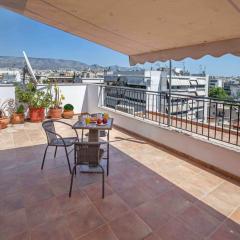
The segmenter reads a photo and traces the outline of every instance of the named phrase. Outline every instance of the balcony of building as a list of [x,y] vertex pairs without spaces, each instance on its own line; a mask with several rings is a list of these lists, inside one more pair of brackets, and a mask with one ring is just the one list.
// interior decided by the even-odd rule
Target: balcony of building
[[[97,175],[78,173],[74,182],[72,198],[68,197],[70,177],[65,156],[63,151],[59,151],[54,159],[54,148],[49,150],[44,169],[40,169],[46,142],[46,138],[40,123],[34,123],[26,122],[22,125],[12,125],[0,131],[0,233],[1,239],[103,239],[225,239],[240,239],[240,188],[238,180],[239,176],[239,149],[237,145],[214,139],[188,131],[179,131],[176,127],[161,123],[162,119],[168,118],[164,114],[155,121],[151,114],[147,117],[133,113],[128,113],[111,108],[104,104],[104,85],[95,85],[78,84],[74,86],[68,85],[60,86],[68,102],[74,103],[76,113],[85,112],[108,112],[114,119],[114,127],[110,134],[110,173],[106,180],[105,198],[101,199],[101,177]],[[64,135],[69,136],[73,130],[57,126],[58,131]],[[4,93],[14,94],[14,87],[5,87]],[[77,120],[77,115],[71,120],[66,120],[73,125]],[[73,165],[73,154],[70,159]]]

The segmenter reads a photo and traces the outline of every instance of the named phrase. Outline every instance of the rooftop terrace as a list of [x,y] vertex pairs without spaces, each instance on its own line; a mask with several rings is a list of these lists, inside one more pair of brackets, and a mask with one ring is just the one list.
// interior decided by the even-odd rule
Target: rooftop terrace
[[[181,157],[166,150],[114,128],[110,134],[110,174],[106,179],[106,193],[105,200],[101,199],[101,176],[96,175],[78,174],[74,183],[74,191],[71,199],[68,198],[70,178],[64,152],[60,150],[54,160],[53,155],[53,149],[49,151],[44,170],[40,169],[41,161],[43,156],[46,140],[40,124],[26,122],[24,125],[16,125],[10,126],[0,132],[0,239],[9,240],[18,239],[49,239],[53,240],[68,239],[90,240],[99,239],[115,240],[120,239],[145,239],[149,240],[160,239],[240,239],[240,186],[232,181],[207,169],[193,164]],[[65,129],[59,129],[66,134],[71,134]],[[74,123],[76,118],[68,122]]]

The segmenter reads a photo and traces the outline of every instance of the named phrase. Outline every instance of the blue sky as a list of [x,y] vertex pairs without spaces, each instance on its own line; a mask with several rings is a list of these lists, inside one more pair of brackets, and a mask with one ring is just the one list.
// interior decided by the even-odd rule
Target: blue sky
[[[122,54],[94,43],[88,41],[64,32],[40,23],[27,18],[4,9],[0,8],[0,56],[22,56],[22,50],[25,50],[29,57],[57,58],[64,59],[77,60],[89,64],[99,64],[105,66],[112,65],[129,66],[128,56]],[[229,54],[218,58],[214,58],[210,56],[206,56],[198,60],[193,60],[189,58],[179,62],[173,62],[173,67],[183,67],[183,61],[186,68],[192,72],[199,72],[200,69],[206,67],[206,72],[209,74],[234,76],[232,75],[240,75],[240,58]],[[159,62],[152,65],[154,66],[158,65],[163,66],[168,65],[168,62],[163,63]],[[152,64],[144,64],[145,68],[150,68]]]

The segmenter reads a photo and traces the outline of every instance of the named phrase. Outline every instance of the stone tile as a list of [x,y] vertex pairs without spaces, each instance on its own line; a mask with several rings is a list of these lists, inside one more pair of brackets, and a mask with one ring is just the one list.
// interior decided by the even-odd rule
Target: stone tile
[[202,238],[188,228],[186,224],[176,219],[173,219],[167,223],[160,228],[155,234],[157,236],[161,238],[159,239],[166,240],[184,240],[182,239],[191,240],[198,240],[202,239]]
[[159,176],[155,177],[148,178],[138,181],[137,185],[142,189],[149,195],[153,197],[157,197],[159,195],[169,191],[172,189],[173,189],[174,185],[167,180]]
[[240,207],[238,208],[231,214],[229,218],[234,222],[240,225]]
[[61,210],[60,204],[58,202],[55,197],[44,200],[38,203],[31,206],[30,207],[26,206],[26,213],[29,226],[32,228],[46,222],[51,221],[51,220],[59,217],[63,214]]
[[65,218],[66,221],[69,229],[71,233],[74,238],[80,237],[88,233],[98,227],[104,224],[104,220],[103,219],[100,215],[95,208],[90,206],[91,207],[83,207],[80,209],[67,215]]
[[64,177],[69,177],[70,179],[70,175],[69,170],[67,166],[61,166],[59,167],[53,168],[44,170],[43,173],[43,177],[48,180],[52,180]]
[[27,223],[26,214],[24,209],[19,209],[7,215],[4,215],[0,216],[0,234],[1,240],[10,239],[8,238],[14,237],[14,236],[27,230]]
[[24,208],[24,202],[23,195],[20,193],[13,193],[15,194],[6,195],[1,199],[0,200],[0,215],[6,215],[19,209]]
[[106,240],[117,240],[117,238],[113,233],[109,226],[105,225],[104,225],[100,227],[95,230],[96,231],[91,232],[88,234],[78,239],[79,240],[97,240],[101,239]]
[[162,225],[169,221],[172,217],[168,212],[168,210],[160,207],[161,202],[158,204],[152,201],[151,201],[141,205],[136,208],[135,209],[136,214],[146,223],[150,226],[150,228],[154,231],[161,227],[161,225]]
[[219,199],[224,201],[229,204],[233,206],[238,206],[240,201],[240,187],[232,183],[225,181],[224,182],[224,183],[218,186],[215,190],[211,192],[208,196],[213,196]]
[[202,198],[202,202],[203,202],[225,216],[228,216],[238,207],[240,200],[239,188],[236,186],[228,182],[224,182],[224,184],[223,184],[218,187],[213,191],[206,196],[207,197]]
[[159,236],[154,233],[151,234],[144,238],[144,240],[161,240],[160,236]]
[[194,206],[192,206],[184,211],[179,217],[182,221],[186,223],[192,231],[196,233],[203,238],[208,236],[209,235],[220,225],[221,221],[220,221],[216,218],[205,211],[203,211],[198,208]]
[[221,213],[208,205],[200,200],[198,200],[193,204],[202,210],[207,212],[209,214],[213,216],[219,220],[220,221],[224,221],[226,218],[226,216]]
[[40,184],[42,185],[37,185],[32,187],[28,189],[28,188],[25,189],[23,194],[24,202],[25,206],[30,206],[34,205],[39,202],[53,197],[54,195],[49,185],[45,184]]
[[211,240],[220,240],[224,239],[231,240],[239,240],[240,238],[240,228],[238,224],[234,223],[229,224],[225,223],[224,223],[212,234],[211,235],[208,239]]
[[152,195],[149,195],[148,192],[147,192],[139,186],[137,186],[129,188],[124,191],[118,193],[119,196],[127,203],[129,207],[134,208],[143,203],[152,199]]
[[115,194],[113,194],[94,202],[94,204],[99,211],[102,215],[107,221],[110,221],[118,217],[128,211],[129,209],[123,200],[122,201],[120,197]]
[[151,230],[138,216],[131,212],[129,212],[111,222],[110,225],[114,233],[115,233],[119,240],[130,240],[128,239],[134,240],[138,240],[143,239],[148,236],[151,232]]
[[163,213],[164,211],[168,214],[173,215],[171,216],[176,216],[180,214],[185,210],[192,206],[192,202],[190,201],[189,200],[188,195],[187,197],[181,194],[178,193],[180,192],[174,189],[170,191],[163,194],[158,197],[153,201],[162,211]]
[[63,218],[57,218],[59,219],[55,219],[49,222],[46,222],[32,229],[31,234],[31,239],[34,240],[50,240],[48,239],[55,240],[73,240],[73,238],[70,232],[69,228],[66,224]]
[[1,194],[0,197],[0,199],[5,197],[7,195],[11,194],[15,194],[21,191],[22,189],[22,184],[18,181],[18,177],[15,175],[10,175],[5,178],[5,179],[0,182],[0,192],[5,194]]
[[[58,196],[67,193],[69,193],[71,178],[70,176],[66,177],[63,177],[55,179],[53,179],[49,180],[49,184],[55,196]],[[74,178],[73,183],[72,191],[74,191],[78,190],[77,184],[76,182],[76,178],[75,180]]]
[[110,176],[107,178],[107,182],[113,190],[113,191],[120,192],[121,192],[127,189],[128,188],[136,186],[137,183],[138,182],[132,179],[128,179],[125,174],[117,174],[119,175]]
[[[97,182],[97,183],[90,184],[86,186],[82,189],[92,201],[96,201],[102,198],[102,183]],[[105,182],[105,186],[104,184],[105,190],[105,197],[112,194],[113,192],[110,186]]]
[[13,237],[12,237],[9,239],[7,240],[31,240],[31,233],[27,231],[20,233],[16,235]]
[[74,192],[73,192],[71,197],[70,199],[68,194],[64,194],[56,197],[57,200],[64,214],[68,214],[82,208],[87,208],[91,206],[91,203],[87,197],[86,194],[79,190]]

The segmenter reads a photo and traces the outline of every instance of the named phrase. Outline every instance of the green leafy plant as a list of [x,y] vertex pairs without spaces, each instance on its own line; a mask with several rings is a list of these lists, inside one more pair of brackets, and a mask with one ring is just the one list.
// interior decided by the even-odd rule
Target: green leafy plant
[[62,102],[65,98],[63,94],[62,95],[58,85],[55,82],[54,87],[54,97],[52,101],[51,107],[56,109],[61,108]]
[[73,111],[74,110],[74,106],[71,104],[68,104],[64,105],[64,110],[67,111]]
[[50,89],[50,85],[48,85],[46,89],[37,89],[37,88],[33,83],[29,82],[26,86],[17,86],[16,89],[16,96],[19,102],[25,103],[31,108],[46,108],[50,106],[52,102],[52,97]]
[[212,87],[211,89],[210,87],[209,93],[209,97],[221,99],[219,100],[229,100],[229,96],[225,91],[223,88],[219,87]]
[[22,104],[18,106],[16,110],[16,113],[19,114],[23,114],[24,112],[24,106]]

